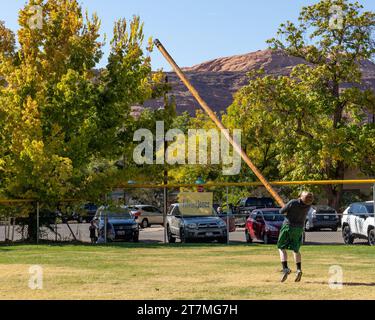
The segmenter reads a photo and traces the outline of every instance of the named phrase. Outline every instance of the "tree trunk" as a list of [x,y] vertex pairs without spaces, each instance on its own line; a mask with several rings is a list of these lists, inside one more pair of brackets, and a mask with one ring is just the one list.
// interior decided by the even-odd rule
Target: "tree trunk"
[[337,189],[341,186],[336,185],[336,186],[327,185],[325,187],[328,200],[328,205],[338,211],[339,211],[341,198],[341,193],[343,193],[339,190]]
[[[341,206],[341,202],[343,189],[343,184],[339,184],[341,185],[328,185],[325,187],[328,200],[328,205],[330,206],[339,212]],[[339,161],[335,169],[331,171],[332,174],[328,177],[332,180],[344,180],[345,174],[345,165],[343,161]]]
[[[343,116],[344,104],[340,103],[339,98],[340,100],[340,85],[337,80],[338,78],[336,74],[334,77],[333,90],[333,94],[337,100],[337,104],[334,112],[333,119],[333,130],[340,128]],[[341,202],[343,187],[342,183],[341,185],[337,185],[327,186],[328,205],[335,209],[335,210],[339,212],[341,206]],[[329,174],[329,178],[333,180],[344,180],[345,172],[345,163],[340,160],[335,168],[328,168]]]
[[36,243],[37,241],[37,210],[35,205],[34,210],[30,211],[28,217],[28,221],[27,240],[32,243]]

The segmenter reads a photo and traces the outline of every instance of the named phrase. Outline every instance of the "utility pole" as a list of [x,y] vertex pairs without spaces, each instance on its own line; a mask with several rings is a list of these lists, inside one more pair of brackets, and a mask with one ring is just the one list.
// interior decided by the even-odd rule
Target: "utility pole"
[[[168,200],[168,191],[167,187],[168,183],[168,170],[166,162],[164,164],[164,182],[163,197],[164,207],[163,214],[164,234],[164,243],[167,243],[167,220]],[[165,142],[164,145],[164,151],[168,147],[167,142]]]
[[[164,235],[164,243],[167,243],[167,220],[168,200],[168,191],[167,187],[168,183],[168,168],[166,158],[166,153],[168,146],[168,145],[167,141],[164,141],[164,161],[163,182],[164,186],[163,193],[163,215]],[[167,92],[165,95],[165,100],[164,113],[166,113],[168,106],[169,102],[169,98]],[[165,80],[166,85],[168,85],[168,75],[167,77],[166,75]]]
[[184,73],[167,51],[164,47],[159,40],[155,39],[154,43],[161,53],[164,56],[178,76],[188,89],[203,109],[220,130],[227,140],[232,146],[235,152],[237,152],[252,171],[262,183],[268,191],[280,206],[285,206],[283,199],[279,195],[276,191],[265,178],[263,175],[250,159],[246,153],[230,134],[221,121],[213,111],[201,97],[196,89],[192,85]]

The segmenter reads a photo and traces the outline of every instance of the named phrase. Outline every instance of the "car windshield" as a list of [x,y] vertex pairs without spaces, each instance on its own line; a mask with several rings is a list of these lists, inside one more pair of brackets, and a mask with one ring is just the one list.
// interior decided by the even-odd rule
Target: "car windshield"
[[108,217],[108,219],[115,220],[121,220],[128,219],[132,219],[132,215],[129,213],[129,209],[125,208],[114,208],[110,207],[112,208],[105,209],[101,212],[100,216],[103,217],[105,213]]
[[316,206],[315,209],[317,213],[334,213],[336,212],[335,209],[332,208],[328,206]]
[[176,206],[173,212],[173,215],[176,216],[194,217],[209,217],[207,216],[213,217],[211,216],[217,217],[218,215],[214,208],[212,208],[212,215],[183,215],[180,210],[179,207],[180,206]]
[[268,212],[263,212],[263,214],[265,221],[272,222],[279,222],[284,221],[285,217],[282,215],[277,211],[272,211]]
[[255,206],[258,207],[274,207],[275,205],[273,199],[269,198],[248,198],[246,202],[246,206],[249,207]]
[[108,215],[109,219],[115,220],[132,219],[132,218],[131,214],[127,213],[112,212],[108,212]]
[[372,204],[366,204],[367,212],[371,214],[374,214],[374,205]]

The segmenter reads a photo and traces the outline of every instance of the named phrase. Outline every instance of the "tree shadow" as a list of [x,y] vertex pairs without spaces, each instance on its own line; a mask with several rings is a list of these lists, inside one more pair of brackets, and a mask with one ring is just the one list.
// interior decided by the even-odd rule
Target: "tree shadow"
[[0,246],[0,251],[12,251],[11,247],[10,249],[9,246],[7,247]]
[[304,244],[304,246],[324,246],[328,245],[333,246],[343,246],[346,244],[342,243],[319,242],[306,241]]
[[[365,283],[349,282],[345,282],[341,284],[345,287],[375,287],[375,283]],[[326,285],[329,283],[325,282],[306,282],[306,284],[313,284]],[[338,284],[334,284],[337,285],[341,285],[339,282]]]

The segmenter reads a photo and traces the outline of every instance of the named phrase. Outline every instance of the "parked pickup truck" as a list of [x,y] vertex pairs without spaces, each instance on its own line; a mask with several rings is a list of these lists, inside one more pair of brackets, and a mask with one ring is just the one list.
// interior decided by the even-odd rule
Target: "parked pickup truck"
[[226,223],[217,215],[216,211],[212,208],[212,216],[183,216],[180,211],[179,204],[172,204],[167,215],[167,234],[169,243],[175,243],[177,238],[184,243],[195,240],[198,241],[217,241],[220,243],[226,243],[228,235]]
[[234,212],[236,219],[236,225],[242,227],[246,225],[247,220],[252,212],[257,209],[272,208],[277,208],[277,206],[273,199],[268,197],[248,197],[240,200],[234,208]]

